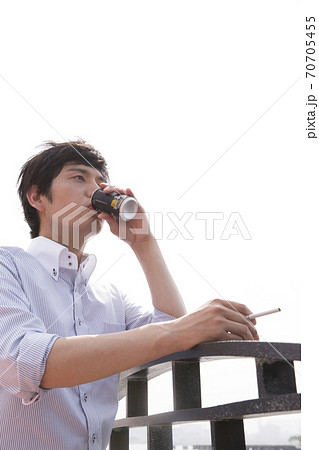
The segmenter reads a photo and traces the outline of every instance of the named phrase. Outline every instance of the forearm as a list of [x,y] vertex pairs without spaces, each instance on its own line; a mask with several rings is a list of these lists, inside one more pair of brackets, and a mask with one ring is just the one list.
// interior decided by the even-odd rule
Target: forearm
[[180,351],[180,345],[173,336],[171,322],[147,325],[133,330],[111,334],[76,336],[60,338],[55,341],[47,360],[45,372],[41,382],[41,388],[57,388],[74,386],[98,380],[115,374],[176,351]]
[[111,334],[62,337],[56,340],[49,354],[44,375],[41,382],[41,387],[48,388],[70,387],[98,380],[153,360],[168,354],[186,350],[201,342],[221,340],[246,340],[259,339],[258,334],[254,326],[255,320],[247,320],[246,316],[252,313],[246,306],[238,303],[215,299],[207,303],[194,312],[172,321],[150,324],[133,330]]
[[146,277],[151,293],[153,306],[158,309],[177,318],[187,313],[182,298],[174,281],[168,269],[156,239],[149,240],[151,241],[142,242],[135,246],[133,244],[132,248],[141,265]]

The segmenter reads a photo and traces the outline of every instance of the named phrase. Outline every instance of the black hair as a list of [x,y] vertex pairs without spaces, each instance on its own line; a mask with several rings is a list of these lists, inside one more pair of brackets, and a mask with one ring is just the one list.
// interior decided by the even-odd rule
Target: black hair
[[22,167],[17,181],[18,187],[18,193],[24,212],[25,219],[30,227],[31,238],[35,238],[39,235],[40,223],[38,212],[29,202],[27,198],[27,193],[32,185],[37,185],[39,190],[39,194],[45,195],[51,202],[51,187],[53,179],[57,177],[66,163],[72,162],[94,167],[102,176],[106,182],[109,182],[109,176],[106,162],[101,153],[82,139],[75,141],[59,143],[52,141],[47,141],[42,146],[46,149],[31,157]]

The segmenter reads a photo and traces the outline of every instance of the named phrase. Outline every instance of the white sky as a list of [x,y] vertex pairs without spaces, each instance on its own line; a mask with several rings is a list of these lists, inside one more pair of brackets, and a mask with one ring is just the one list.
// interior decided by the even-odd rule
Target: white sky
[[[161,234],[159,217],[163,217],[162,237],[158,241],[190,311],[210,299],[220,297],[246,303],[254,312],[280,306],[282,313],[259,319],[258,330],[263,341],[301,342],[301,311],[311,311],[305,322],[314,317],[314,292],[309,285],[315,274],[312,255],[317,235],[314,197],[318,141],[306,139],[307,113],[306,103],[309,92],[309,79],[305,80],[305,16],[314,15],[314,3],[289,0],[256,2],[251,0],[219,2],[209,1],[57,1],[53,2],[27,1],[1,1],[0,10],[1,63],[0,93],[1,153],[4,161],[0,166],[2,197],[1,245],[27,246],[29,240],[28,227],[24,224],[16,193],[15,184],[20,166],[39,149],[35,147],[46,140],[70,140],[80,136],[102,151],[109,164],[112,184],[130,188],[157,225],[157,233]],[[149,298],[142,272],[127,246],[109,234],[106,226],[100,236],[89,242],[88,249],[99,257],[99,266],[94,277],[107,277],[118,283],[139,302],[147,304]],[[238,213],[252,239],[236,235],[221,239],[231,213]],[[196,219],[196,213],[222,213],[224,219],[215,221],[214,239],[205,239],[205,221]],[[168,213],[178,222],[186,212],[189,217],[186,227],[192,238],[185,239],[174,227]],[[314,83],[319,97],[318,69]],[[309,328],[316,329],[315,320]]]

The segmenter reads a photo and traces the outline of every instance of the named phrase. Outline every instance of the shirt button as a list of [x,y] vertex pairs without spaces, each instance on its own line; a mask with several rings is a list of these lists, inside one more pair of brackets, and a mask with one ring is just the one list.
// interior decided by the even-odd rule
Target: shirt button
[[94,443],[96,439],[96,435],[94,433],[92,436],[92,442]]
[[86,402],[88,397],[86,393],[83,395],[83,399],[85,403]]
[[81,319],[78,319],[78,325],[81,326],[82,322],[81,323]]

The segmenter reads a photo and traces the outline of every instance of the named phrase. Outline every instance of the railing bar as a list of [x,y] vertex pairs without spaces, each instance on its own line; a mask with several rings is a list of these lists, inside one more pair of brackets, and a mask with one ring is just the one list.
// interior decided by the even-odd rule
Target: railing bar
[[[202,362],[215,360],[241,358],[262,358],[270,360],[280,360],[301,361],[301,345],[296,343],[280,343],[272,342],[270,347],[269,342],[245,341],[226,341],[224,342],[219,342],[205,343],[198,345],[187,351],[183,352],[174,353],[150,362],[141,366],[134,368],[122,373],[121,379],[128,377],[142,370],[148,369],[147,377],[150,379],[154,377],[152,370],[157,371],[161,374],[167,372],[171,367],[170,363],[173,361],[193,359],[198,359]],[[281,353],[283,358],[279,357]]]
[[202,421],[215,421],[226,420],[245,419],[261,417],[279,414],[298,413],[301,409],[301,394],[286,394],[266,398],[249,400],[211,407],[203,408],[197,408],[166,412],[147,416],[143,416],[132,418],[120,419],[115,422],[114,428],[131,427],[142,427],[156,425],[166,425]]

